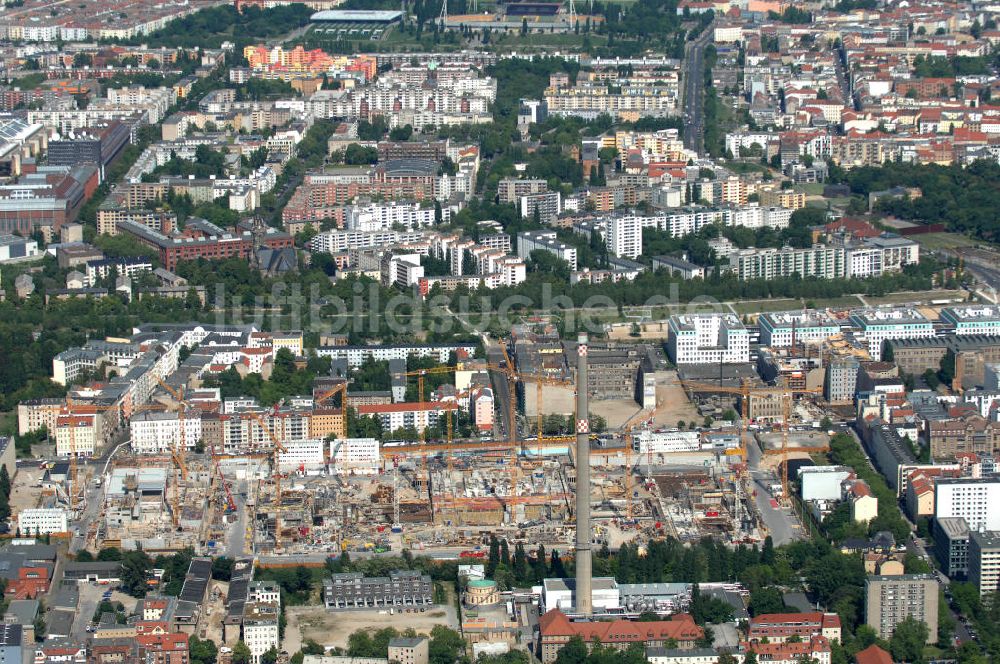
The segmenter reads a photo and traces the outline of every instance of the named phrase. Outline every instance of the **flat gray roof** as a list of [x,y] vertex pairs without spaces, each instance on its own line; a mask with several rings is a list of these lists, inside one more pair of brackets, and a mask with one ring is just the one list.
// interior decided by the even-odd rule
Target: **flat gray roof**
[[961,539],[969,537],[970,531],[966,520],[962,517],[942,517],[935,520],[941,531],[950,539]]
[[325,10],[314,13],[310,18],[311,21],[352,22],[390,22],[401,20],[402,16],[402,12],[393,10]]

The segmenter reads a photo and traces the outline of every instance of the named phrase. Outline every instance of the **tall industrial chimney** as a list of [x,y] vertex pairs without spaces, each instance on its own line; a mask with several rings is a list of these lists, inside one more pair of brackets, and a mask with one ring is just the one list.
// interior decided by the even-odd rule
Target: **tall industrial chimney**
[[578,337],[577,355],[576,448],[576,530],[575,557],[576,579],[575,590],[576,594],[575,607],[578,614],[588,616],[592,614],[592,579],[590,489],[590,435],[588,401],[588,336],[582,332]]

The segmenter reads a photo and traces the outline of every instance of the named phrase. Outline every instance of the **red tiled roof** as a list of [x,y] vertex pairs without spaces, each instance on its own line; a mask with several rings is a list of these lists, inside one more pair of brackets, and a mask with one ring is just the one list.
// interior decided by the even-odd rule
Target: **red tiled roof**
[[751,626],[793,623],[795,624],[808,623],[822,624],[822,626],[828,628],[835,627],[840,628],[840,620],[838,614],[825,614],[821,612],[805,612],[803,613],[779,613],[758,615],[751,619]]
[[876,645],[873,644],[859,652],[855,656],[856,664],[894,664],[890,654]]
[[809,657],[813,652],[831,652],[828,640],[822,636],[814,636],[807,642],[762,643],[758,642],[746,645],[758,655],[760,660],[781,660],[798,659],[802,657]]
[[695,624],[691,616],[687,614],[675,614],[670,620],[647,622],[634,622],[623,620],[618,620],[607,622],[571,622],[566,615],[557,609],[552,609],[544,614],[539,620],[539,625],[542,636],[579,636],[586,642],[597,640],[605,644],[610,643],[658,641],[673,639],[680,641],[693,641],[703,636],[703,630]]

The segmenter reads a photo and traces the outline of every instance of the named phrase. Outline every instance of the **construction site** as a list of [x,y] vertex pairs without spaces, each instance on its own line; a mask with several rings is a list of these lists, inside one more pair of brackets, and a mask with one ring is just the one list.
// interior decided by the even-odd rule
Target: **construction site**
[[[421,428],[417,440],[346,439],[350,379],[318,380],[308,411],[333,423],[325,440],[291,440],[278,418],[278,407],[242,411],[246,450],[239,452],[193,440],[185,425],[205,435],[219,408],[194,390],[185,393],[160,381],[163,391],[147,411],[178,413],[180,432],[176,442],[158,455],[138,454],[127,445],[102,468],[78,467],[74,456],[63,479],[53,478],[72,514],[85,524],[86,545],[169,551],[190,547],[202,555],[328,555],[332,551],[379,553],[403,550],[461,549],[461,557],[480,557],[490,534],[564,550],[572,547],[581,508],[588,510],[592,544],[615,547],[634,539],[667,536],[690,542],[709,535],[729,543],[762,541],[768,534],[750,469],[774,475],[767,491],[783,503],[789,494],[786,458],[826,450],[825,433],[796,431],[793,425],[815,417],[818,411],[797,397],[817,392],[812,381],[769,386],[747,378],[728,383],[687,380],[668,367],[659,348],[599,341],[589,348],[523,329],[510,340],[487,349],[487,359],[403,373],[416,384],[419,407],[440,407],[437,434]],[[490,406],[496,418],[489,436],[459,438],[453,436],[453,418],[460,412],[439,399],[425,405],[425,381],[439,373],[435,393],[454,395],[456,405],[470,385],[488,386],[497,400]],[[701,418],[722,420],[709,427],[669,426],[661,412],[676,413],[681,407]],[[366,467],[344,467],[339,445],[371,446],[372,456]],[[591,418],[609,401],[622,404],[627,413],[593,431]],[[564,417],[565,427],[552,433],[547,423],[552,416]],[[314,462],[297,461],[314,448]],[[755,458],[747,453],[750,445],[763,451]],[[584,406],[590,418],[578,416]]]

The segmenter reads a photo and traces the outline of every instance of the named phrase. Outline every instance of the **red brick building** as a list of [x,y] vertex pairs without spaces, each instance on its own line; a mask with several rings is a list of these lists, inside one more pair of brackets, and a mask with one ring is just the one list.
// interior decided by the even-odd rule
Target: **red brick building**
[[34,599],[48,592],[51,580],[49,568],[44,567],[25,566],[20,568],[16,579],[8,579],[4,596],[9,600],[18,599]]
[[143,635],[135,637],[140,653],[140,660],[150,664],[188,664],[188,635],[184,633],[169,633],[171,634]]
[[704,636],[704,632],[688,614],[676,614],[668,620],[649,622],[635,622],[626,620],[573,622],[560,610],[554,609],[545,613],[539,620],[539,656],[544,664],[550,664],[555,661],[559,651],[573,636],[579,636],[590,649],[595,641],[602,645],[624,651],[634,644],[639,644],[644,647],[662,647],[671,639],[676,641],[680,649],[693,649],[696,641]]
[[782,643],[791,637],[798,636],[804,642],[814,636],[822,636],[829,640],[841,640],[841,625],[839,616],[835,613],[809,612],[807,613],[787,613],[759,615],[751,619],[748,631],[748,640],[752,642],[760,641],[766,638],[770,643]]

